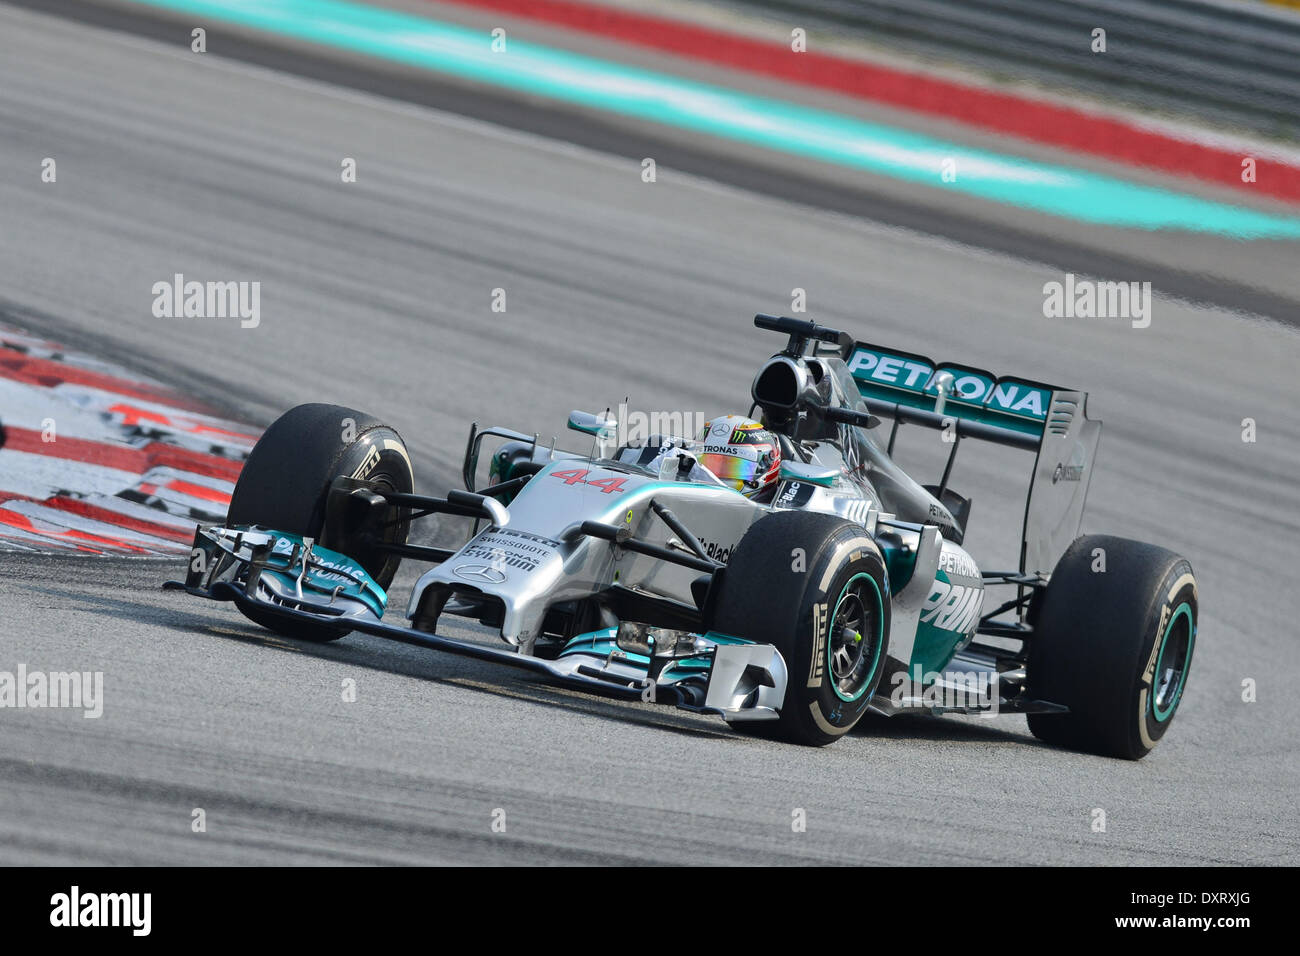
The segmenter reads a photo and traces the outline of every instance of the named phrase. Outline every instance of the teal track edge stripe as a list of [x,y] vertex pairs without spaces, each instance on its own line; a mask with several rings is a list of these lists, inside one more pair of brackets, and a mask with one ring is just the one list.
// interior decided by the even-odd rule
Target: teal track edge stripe
[[[1300,239],[1300,219],[1271,214],[1086,171],[969,148],[918,133],[530,43],[506,37],[506,52],[493,52],[490,34],[387,9],[339,0],[131,0],[136,4],[180,12],[345,50],[547,98],[730,139],[813,159],[1093,224],[1129,228],[1214,233],[1241,239]],[[942,182],[945,159],[954,162],[955,182]]]

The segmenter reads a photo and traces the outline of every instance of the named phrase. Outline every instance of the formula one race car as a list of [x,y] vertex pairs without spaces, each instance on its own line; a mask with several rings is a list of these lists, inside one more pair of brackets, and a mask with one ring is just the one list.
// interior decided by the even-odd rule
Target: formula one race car
[[[197,529],[186,582],[167,586],[234,603],[253,621],[297,639],[329,641],[354,631],[530,670],[558,682],[610,697],[670,704],[806,744],[828,744],[849,731],[866,712],[1022,712],[1042,740],[1107,755],[1139,759],[1168,731],[1184,691],[1197,634],[1197,588],[1189,562],[1165,549],[1113,536],[1077,536],[1100,433],[1081,393],[869,345],[807,321],[759,315],[754,324],[789,336],[785,349],[763,364],[752,384],[752,419],[711,421],[702,435],[658,435],[622,442],[609,416],[573,412],[568,427],[591,437],[591,454],[564,452],[508,428],[471,429],[463,470],[464,488],[437,498],[414,493],[410,456],[395,430],[356,410],[317,404],[295,407],[273,423],[253,449],[235,488],[226,526]],[[956,450],[968,438],[1035,453],[1016,571],[981,571],[962,545],[972,503],[948,487]],[[890,458],[903,423],[938,428],[952,446],[939,484],[919,485]],[[408,543],[410,522],[433,514],[472,519],[468,540],[456,551]],[[385,614],[390,584],[403,558],[433,564],[415,583],[402,624]],[[504,646],[450,638],[438,624],[453,614],[498,630]],[[493,439],[488,486],[476,491],[481,453],[485,439]],[[884,448],[872,437],[883,416],[894,421]],[[989,610],[984,593],[1002,587],[1008,597]]]

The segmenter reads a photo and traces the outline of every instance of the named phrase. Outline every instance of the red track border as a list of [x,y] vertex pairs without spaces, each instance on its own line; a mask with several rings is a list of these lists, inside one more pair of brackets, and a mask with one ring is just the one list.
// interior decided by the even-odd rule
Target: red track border
[[835,55],[810,52],[794,53],[789,46],[762,41],[691,23],[571,0],[442,0],[452,4],[526,18],[704,61],[968,124],[1034,142],[1300,203],[1300,168],[1268,157],[1256,157],[1256,183],[1242,182],[1242,162],[1250,153],[1205,144],[1144,128],[1127,121],[1052,103]]

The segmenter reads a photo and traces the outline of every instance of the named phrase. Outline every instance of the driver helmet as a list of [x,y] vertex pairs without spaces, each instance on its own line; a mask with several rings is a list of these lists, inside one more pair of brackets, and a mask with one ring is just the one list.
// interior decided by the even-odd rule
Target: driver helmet
[[737,415],[726,415],[713,418],[705,423],[700,436],[703,446],[697,455],[697,461],[728,486],[748,497],[754,498],[775,485],[778,480],[781,456],[778,437],[759,422]]

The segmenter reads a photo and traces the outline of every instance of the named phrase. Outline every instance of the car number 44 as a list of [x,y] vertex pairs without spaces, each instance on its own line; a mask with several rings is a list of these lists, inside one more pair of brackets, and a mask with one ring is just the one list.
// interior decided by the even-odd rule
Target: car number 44
[[571,486],[581,484],[598,487],[606,494],[621,493],[627,480],[625,477],[607,477],[588,480],[587,476],[593,473],[589,470],[583,469],[570,469],[550,472],[551,477],[561,478],[565,484]]

